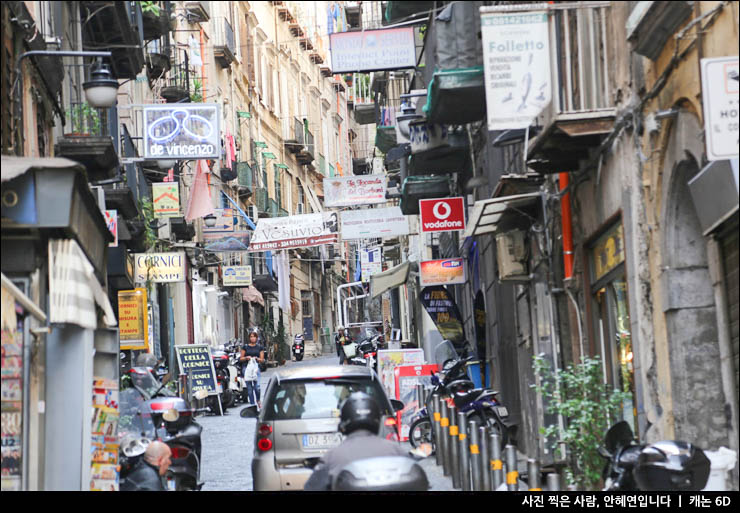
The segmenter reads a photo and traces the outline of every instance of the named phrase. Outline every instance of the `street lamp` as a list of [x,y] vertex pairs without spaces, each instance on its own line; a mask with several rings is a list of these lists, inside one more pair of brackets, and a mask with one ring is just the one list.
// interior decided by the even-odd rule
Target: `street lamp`
[[216,225],[217,219],[215,215],[213,214],[209,214],[203,217],[206,226],[209,227],[213,227]]
[[103,63],[100,58],[97,63],[91,68],[91,80],[83,83],[83,87],[88,104],[96,108],[108,108],[113,106],[116,102],[117,92],[119,84],[113,77],[108,65]]

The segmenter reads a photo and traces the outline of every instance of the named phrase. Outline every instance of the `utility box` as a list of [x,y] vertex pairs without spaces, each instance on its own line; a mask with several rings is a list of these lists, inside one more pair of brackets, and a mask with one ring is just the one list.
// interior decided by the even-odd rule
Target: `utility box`
[[526,247],[524,238],[525,234],[520,230],[514,230],[496,235],[497,257],[499,272],[499,281],[516,281],[529,280],[526,261],[527,257]]

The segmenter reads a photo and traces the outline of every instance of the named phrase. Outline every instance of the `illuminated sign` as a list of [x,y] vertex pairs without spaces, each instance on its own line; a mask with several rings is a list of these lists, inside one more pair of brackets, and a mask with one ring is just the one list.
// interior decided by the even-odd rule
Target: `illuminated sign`
[[218,104],[188,104],[151,105],[143,108],[144,126],[144,158],[149,159],[218,159],[221,155],[220,129],[219,122],[220,118]]

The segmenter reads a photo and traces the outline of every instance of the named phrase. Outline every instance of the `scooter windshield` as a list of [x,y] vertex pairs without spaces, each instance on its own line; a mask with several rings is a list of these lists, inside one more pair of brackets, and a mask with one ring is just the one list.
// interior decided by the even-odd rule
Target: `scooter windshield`
[[441,369],[446,362],[450,360],[454,360],[458,359],[458,355],[452,342],[448,340],[445,340],[435,348],[434,354],[435,362]]
[[119,409],[120,413],[119,424],[119,435],[122,441],[127,434],[137,438],[144,437],[153,440],[157,438],[155,426],[150,412],[146,404],[146,400],[142,394],[134,388],[128,388],[120,392],[119,397]]

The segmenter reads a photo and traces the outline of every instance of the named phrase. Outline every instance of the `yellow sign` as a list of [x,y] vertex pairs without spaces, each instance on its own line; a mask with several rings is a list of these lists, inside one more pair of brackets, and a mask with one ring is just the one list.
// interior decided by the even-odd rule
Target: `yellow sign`
[[177,217],[180,216],[180,206],[178,182],[163,182],[161,183],[153,183],[152,187],[153,209],[155,218]]
[[133,290],[118,291],[119,330],[120,350],[144,350],[148,351],[148,339],[147,291],[143,288],[137,288]]
[[610,229],[597,240],[592,250],[592,256],[594,281],[597,281],[624,261],[624,250],[623,227],[621,222]]
[[135,283],[144,283],[148,280],[159,283],[166,282],[178,282],[185,281],[185,252],[171,252],[169,253],[139,253],[135,254]]

